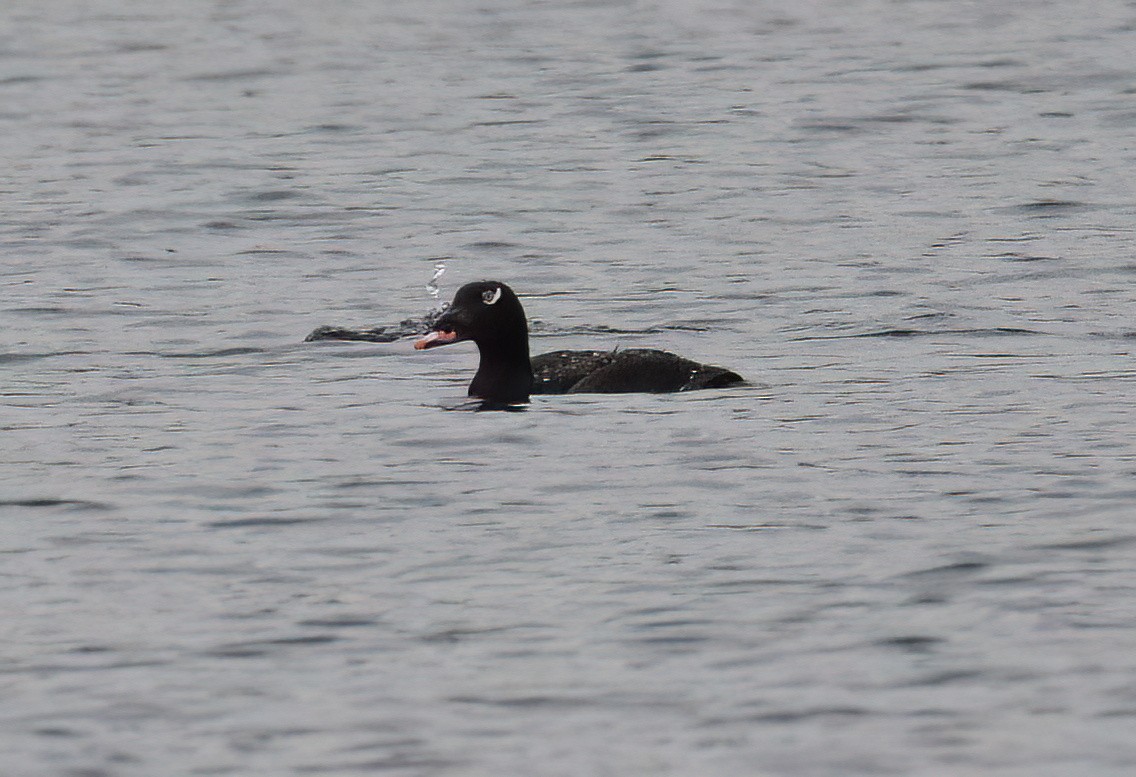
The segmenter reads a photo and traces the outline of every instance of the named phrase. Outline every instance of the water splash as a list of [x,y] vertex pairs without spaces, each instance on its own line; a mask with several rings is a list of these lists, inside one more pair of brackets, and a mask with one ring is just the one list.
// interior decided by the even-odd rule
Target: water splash
[[445,272],[446,267],[444,257],[435,262],[433,275],[427,284],[426,289],[433,299],[438,299],[440,289],[438,282],[441,277]]

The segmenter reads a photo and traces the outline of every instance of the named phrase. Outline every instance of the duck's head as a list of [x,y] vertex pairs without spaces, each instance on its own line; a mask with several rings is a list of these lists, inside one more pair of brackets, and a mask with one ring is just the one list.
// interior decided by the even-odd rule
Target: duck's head
[[450,307],[434,324],[431,331],[415,343],[415,349],[425,349],[467,340],[475,341],[480,353],[480,363],[469,389],[469,395],[484,400],[492,407],[504,407],[528,401],[533,379],[529,357],[527,323],[523,307],[512,290],[504,284],[496,281],[482,281],[465,285],[458,290]]
[[484,356],[503,352],[511,355],[520,351],[527,361],[528,355],[528,333],[526,317],[522,305],[512,290],[505,284],[495,281],[480,281],[464,285],[457,292],[450,306],[434,324],[430,332],[415,342],[415,348],[421,350],[467,340],[475,341]]

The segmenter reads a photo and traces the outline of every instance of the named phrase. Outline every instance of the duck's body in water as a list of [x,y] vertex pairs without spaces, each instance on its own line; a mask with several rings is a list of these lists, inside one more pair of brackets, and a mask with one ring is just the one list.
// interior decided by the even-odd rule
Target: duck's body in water
[[527,320],[521,303],[509,287],[497,281],[483,281],[468,284],[459,289],[451,306],[433,325],[430,332],[415,343],[415,349],[425,349],[467,340],[475,341],[481,354],[479,368],[469,388],[469,395],[491,403],[516,404],[527,402],[530,394],[656,392],[670,392],[722,387],[744,382],[737,373],[724,368],[701,364],[664,351],[645,349],[602,351],[557,351],[529,358]]

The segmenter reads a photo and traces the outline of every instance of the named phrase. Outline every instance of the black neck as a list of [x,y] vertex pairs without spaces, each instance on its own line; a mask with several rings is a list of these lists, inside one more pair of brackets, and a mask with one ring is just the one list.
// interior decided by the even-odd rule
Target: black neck
[[478,370],[469,388],[469,395],[490,401],[508,403],[528,401],[533,381],[533,376],[529,358],[527,336],[522,340],[508,344],[503,342],[479,343],[480,361]]

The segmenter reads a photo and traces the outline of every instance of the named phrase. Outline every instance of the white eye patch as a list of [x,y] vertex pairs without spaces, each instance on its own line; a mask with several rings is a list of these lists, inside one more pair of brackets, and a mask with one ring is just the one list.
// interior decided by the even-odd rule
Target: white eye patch
[[502,292],[501,287],[497,287],[494,291],[487,290],[483,292],[482,297],[483,302],[487,305],[493,305],[501,298]]

